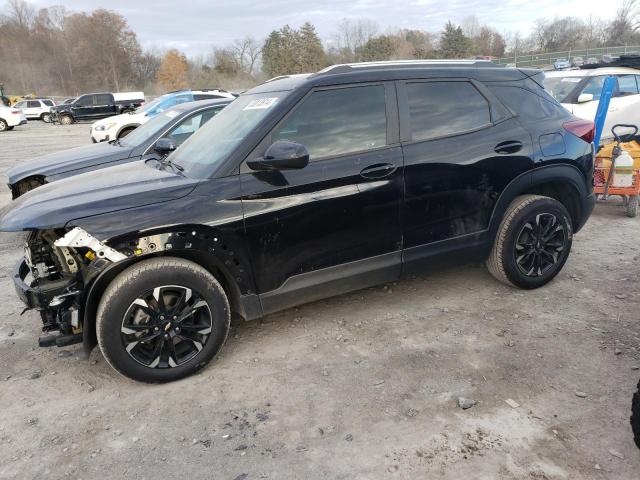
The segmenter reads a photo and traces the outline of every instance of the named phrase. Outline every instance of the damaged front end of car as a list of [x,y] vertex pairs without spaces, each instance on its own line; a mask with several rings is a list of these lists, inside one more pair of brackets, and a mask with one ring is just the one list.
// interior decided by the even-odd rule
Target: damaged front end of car
[[47,334],[39,339],[39,346],[65,346],[83,342],[83,329],[82,314],[84,298],[88,287],[109,264],[126,259],[125,255],[109,247],[79,227],[68,231],[60,230],[37,230],[29,233],[25,246],[25,255],[18,263],[14,271],[13,278],[17,294],[26,306],[26,310],[33,309],[39,312],[43,323],[42,330]]

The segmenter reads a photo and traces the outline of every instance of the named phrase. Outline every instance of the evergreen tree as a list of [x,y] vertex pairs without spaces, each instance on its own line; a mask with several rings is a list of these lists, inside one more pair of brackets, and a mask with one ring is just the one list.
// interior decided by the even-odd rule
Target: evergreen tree
[[469,38],[465,36],[461,27],[455,25],[450,21],[448,21],[443,32],[441,33],[440,46],[440,53],[443,58],[463,58],[469,55],[471,48],[471,42]]

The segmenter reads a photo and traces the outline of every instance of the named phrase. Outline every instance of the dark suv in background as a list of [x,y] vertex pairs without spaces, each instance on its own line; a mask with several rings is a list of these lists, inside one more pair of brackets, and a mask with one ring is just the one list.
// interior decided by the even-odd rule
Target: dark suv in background
[[19,262],[14,277],[18,293],[28,307],[39,309],[45,329],[61,333],[41,338],[41,345],[63,345],[83,341],[88,349],[98,344],[109,364],[131,378],[150,382],[174,380],[200,369],[220,350],[228,333],[231,313],[250,320],[301,303],[397,279],[445,260],[486,259],[490,273],[505,283],[527,289],[545,285],[561,270],[570,252],[573,235],[584,225],[593,208],[593,123],[573,117],[541,88],[541,71],[499,67],[489,62],[398,62],[333,66],[315,74],[277,77],[241,95],[162,162],[130,163],[50,183],[20,197],[1,213],[3,231],[24,231],[27,238],[26,257]]

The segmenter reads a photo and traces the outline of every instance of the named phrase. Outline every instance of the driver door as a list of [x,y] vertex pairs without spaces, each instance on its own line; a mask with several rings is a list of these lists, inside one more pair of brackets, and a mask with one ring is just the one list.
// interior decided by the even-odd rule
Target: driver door
[[400,209],[403,189],[403,158],[399,141],[395,87],[392,83],[379,83],[335,88],[312,89],[273,130],[248,159],[260,157],[271,144],[278,140],[288,140],[304,145],[310,154],[309,164],[300,170],[252,171],[243,163],[240,174],[246,233],[257,287],[265,313],[343,292],[397,279],[400,275],[401,249]]

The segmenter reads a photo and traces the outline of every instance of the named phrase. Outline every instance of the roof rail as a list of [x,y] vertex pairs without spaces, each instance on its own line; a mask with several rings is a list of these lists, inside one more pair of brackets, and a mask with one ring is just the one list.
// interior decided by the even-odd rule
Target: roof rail
[[317,72],[317,75],[327,74],[344,73],[367,69],[403,68],[436,67],[498,67],[500,66],[488,60],[453,60],[443,59],[441,60],[403,60],[353,63],[333,65]]

